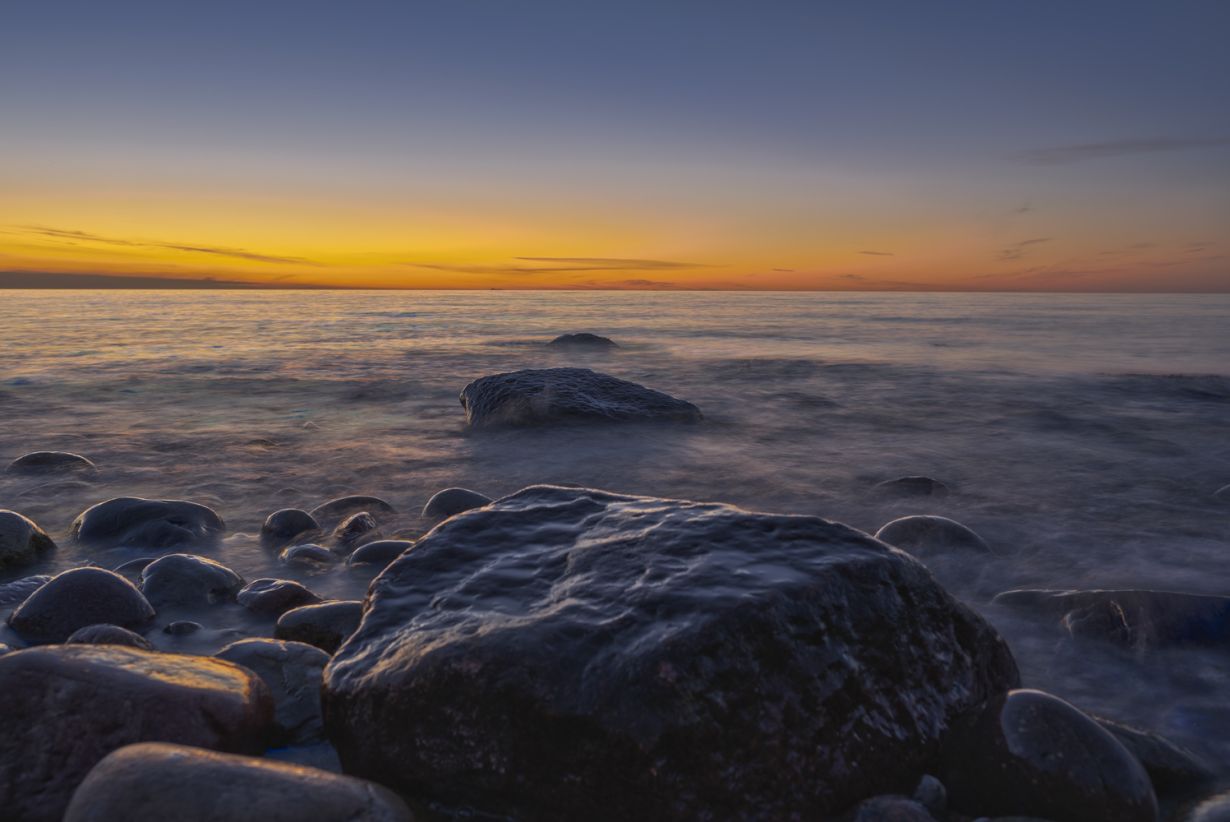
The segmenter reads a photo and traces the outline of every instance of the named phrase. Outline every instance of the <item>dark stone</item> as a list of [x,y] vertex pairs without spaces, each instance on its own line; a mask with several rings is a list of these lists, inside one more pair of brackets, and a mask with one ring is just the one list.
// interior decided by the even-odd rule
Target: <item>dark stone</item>
[[208,548],[216,544],[225,530],[225,523],[212,509],[196,503],[174,500],[150,500],[138,498],[115,498],[93,506],[77,517],[72,526],[71,535],[84,546],[97,549],[124,547],[152,549],[185,548]]
[[615,342],[605,337],[586,332],[559,335],[548,343],[549,346],[565,348],[608,349],[619,347]]
[[977,533],[965,526],[946,517],[931,515],[914,515],[896,519],[886,524],[875,534],[876,538],[900,549],[919,556],[930,554],[956,551],[983,554],[991,553],[989,546]]
[[1139,650],[1187,646],[1230,646],[1230,597],[1144,590],[1064,590],[1024,589],[1000,593],[993,599],[995,604],[1034,612],[1059,621],[1074,637],[1104,641]]
[[273,707],[267,688],[255,674],[231,663],[204,657],[158,653],[114,645],[71,645],[25,649],[0,656],[0,725],[0,805],[6,818],[23,822],[58,822],[75,788],[98,761],[113,750],[140,741],[174,742],[228,751],[258,753],[263,749]]
[[124,562],[114,568],[114,571],[128,578],[139,581],[141,574],[148,565],[159,557],[154,556],[146,556],[132,559]]
[[182,620],[169,623],[163,628],[164,633],[173,636],[184,636],[194,634],[203,628],[202,624],[192,621]]
[[81,455],[57,451],[39,451],[26,454],[12,461],[6,469],[6,473],[30,475],[40,475],[75,472],[94,473],[97,469],[94,463]]
[[334,552],[320,545],[311,543],[293,545],[283,550],[279,556],[279,561],[285,565],[311,568],[315,568],[336,563],[339,558]]
[[850,817],[851,822],[935,822],[935,818],[925,806],[913,799],[902,796],[885,795],[873,797],[860,803]]
[[398,796],[376,784],[314,768],[161,743],[148,743],[126,747],[107,756],[91,771],[72,798],[63,822],[306,822],[414,822],[414,816]]
[[133,629],[143,627],[154,618],[154,609],[138,589],[122,576],[100,568],[84,567],[62,572],[40,587],[25,600],[9,617],[10,627],[29,642],[38,644],[64,642],[78,629],[102,623]]
[[97,624],[84,627],[74,632],[64,643],[69,644],[118,645],[146,650],[153,650],[153,645],[141,635],[129,630],[113,624]]
[[1108,731],[1143,765],[1158,795],[1184,794],[1193,789],[1212,781],[1216,775],[1214,770],[1196,755],[1153,732],[1136,728],[1100,717],[1092,717]]
[[186,607],[193,608],[235,601],[236,594],[244,585],[244,579],[222,564],[207,558],[185,554],[173,554],[156,559],[145,567],[141,574],[141,589],[151,604],[160,609],[167,606]]
[[877,491],[886,495],[901,497],[922,497],[943,498],[948,496],[950,488],[943,483],[927,476],[906,476],[881,482],[875,486]]
[[54,541],[32,520],[16,512],[0,509],[0,571],[8,570],[31,565],[56,548]]
[[303,606],[289,610],[278,619],[274,633],[277,638],[310,644],[330,654],[334,653],[342,643],[354,633],[362,618],[363,602],[353,600],[341,600]]
[[256,615],[276,617],[293,608],[319,602],[320,598],[300,583],[292,580],[264,578],[252,581],[237,594],[238,603]]
[[348,515],[362,511],[382,513],[392,513],[396,510],[391,504],[381,498],[365,495],[351,495],[334,499],[313,509],[310,514],[324,527],[330,528]]
[[912,797],[934,815],[941,815],[947,810],[947,792],[942,782],[931,774],[926,774],[921,777],[913,792]]
[[275,708],[274,722],[279,744],[300,744],[317,741],[323,738],[320,696],[323,669],[330,656],[318,648],[303,643],[256,638],[230,643],[214,656],[242,666],[258,674],[267,685],[273,697]]
[[415,544],[412,540],[378,540],[360,545],[348,558],[347,562],[349,566],[376,565],[382,567],[386,566]]
[[49,575],[40,574],[28,576],[0,585],[0,607],[14,606],[23,602],[44,584],[53,578]]
[[338,524],[333,533],[334,551],[343,554],[349,554],[357,546],[380,538],[380,531],[375,519],[370,513],[363,511],[351,515]]
[[466,511],[486,505],[492,502],[491,498],[477,492],[462,488],[448,488],[434,494],[426,504],[422,512],[422,517],[433,520],[444,519]]
[[1188,815],[1184,818],[1183,822],[1230,822],[1230,791],[1213,796],[1204,800],[1194,807]]
[[1158,806],[1146,770],[1113,735],[1067,702],[1039,691],[1016,690],[977,711],[955,726],[946,743],[940,776],[948,790],[950,808],[972,815],[1028,815],[1064,822],[1157,822]]
[[637,384],[586,369],[574,368],[556,368],[502,373],[477,379],[463,388],[460,397],[470,427],[476,429],[509,426],[525,426],[577,422],[699,422],[702,417],[700,410],[693,404]]
[[268,516],[262,526],[260,534],[260,542],[266,549],[279,549],[307,535],[315,535],[321,528],[313,515],[299,509],[289,508],[276,511]]
[[730,506],[617,495],[595,490],[538,486],[445,521],[394,562],[372,583],[362,624],[326,667],[326,727],[347,772],[375,779],[402,792],[540,819],[819,818],[874,794],[911,790],[955,719],[1018,683],[1017,671],[1007,647],[988,624],[941,589],[923,565],[856,530],[817,518],[751,513]]

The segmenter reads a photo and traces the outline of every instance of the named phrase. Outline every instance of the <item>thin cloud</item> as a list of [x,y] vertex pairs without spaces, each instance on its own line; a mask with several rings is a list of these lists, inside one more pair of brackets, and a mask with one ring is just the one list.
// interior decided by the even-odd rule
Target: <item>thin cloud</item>
[[1230,146],[1230,136],[1211,137],[1161,137],[1141,139],[1127,139],[1049,147],[1021,152],[1015,155],[1017,160],[1036,165],[1062,165],[1092,160],[1140,154],[1216,148]]
[[532,257],[524,256],[512,259],[525,262],[555,263],[542,266],[522,265],[454,264],[411,262],[405,264],[420,268],[458,273],[520,276],[545,273],[577,273],[601,271],[660,271],[711,267],[705,264],[662,260],[589,257]]
[[1009,245],[998,252],[997,259],[1001,261],[1013,261],[1018,260],[1027,255],[1030,246],[1036,245],[1049,242],[1051,238],[1044,237],[1023,240]]
[[878,251],[874,250],[863,250],[858,252],[858,253],[862,255],[873,256],[895,256],[895,253],[891,252]]
[[855,274],[845,274],[843,275],[838,275],[838,279],[842,279],[854,281],[863,281],[867,279],[863,276]]
[[136,248],[160,249],[213,255],[258,262],[281,264],[320,265],[304,258],[276,256],[253,252],[246,249],[159,241],[148,241],[109,237],[81,231],[34,225],[15,226],[20,232],[64,241],[70,244],[81,242]]
[[774,271],[779,271],[784,274],[790,274],[794,272],[794,268],[775,268]]

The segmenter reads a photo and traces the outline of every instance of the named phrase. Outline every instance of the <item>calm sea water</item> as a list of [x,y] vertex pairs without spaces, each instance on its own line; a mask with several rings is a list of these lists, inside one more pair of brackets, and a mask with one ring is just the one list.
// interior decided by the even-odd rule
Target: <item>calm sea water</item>
[[[457,484],[497,496],[537,482],[581,483],[626,492],[726,501],[761,510],[818,514],[871,532],[896,515],[945,514],[976,528],[1004,557],[931,561],[936,577],[1006,633],[1028,684],[1055,692],[1088,710],[1160,729],[1230,765],[1230,658],[1224,653],[1180,649],[1137,657],[1119,650],[1067,644],[1054,624],[1023,618],[987,604],[994,593],[1014,587],[1147,587],[1230,595],[1230,513],[1211,493],[1230,481],[1230,296],[403,292],[0,292],[0,462],[35,449],[70,449],[95,459],[102,472],[92,485],[0,477],[0,505],[31,515],[57,537],[88,504],[119,495],[187,498],[215,506],[232,529],[219,557],[246,576],[296,576],[326,596],[360,596],[368,580],[337,571],[312,576],[280,568],[257,547],[254,536],[267,512],[286,506],[310,507],[341,493],[376,493],[399,507],[384,533],[414,536],[424,527],[416,513],[435,490]],[[470,379],[499,371],[568,364],[588,366],[692,400],[707,414],[705,424],[688,429],[523,431],[467,437],[457,394]],[[957,491],[944,501],[886,502],[870,491],[877,481],[907,474],[930,474]],[[207,630],[186,639],[161,638],[164,647],[210,652],[244,628],[221,611],[200,617]],[[607,334],[623,346],[610,354],[555,353],[541,343],[571,330]],[[64,548],[52,567],[83,562],[74,549]]]

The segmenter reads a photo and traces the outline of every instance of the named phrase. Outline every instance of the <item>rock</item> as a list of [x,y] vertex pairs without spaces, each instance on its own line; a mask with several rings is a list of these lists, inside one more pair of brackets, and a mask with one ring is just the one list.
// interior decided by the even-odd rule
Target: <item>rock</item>
[[171,554],[157,559],[146,566],[141,573],[141,589],[151,604],[160,609],[167,606],[194,608],[235,601],[236,594],[244,585],[244,579],[225,566],[211,559],[187,554]]
[[314,768],[161,743],[148,743],[125,747],[107,756],[91,771],[72,798],[63,822],[305,822],[413,822],[413,815],[398,796],[376,784]]
[[462,488],[448,488],[434,494],[426,504],[422,512],[423,517],[430,520],[444,519],[466,511],[489,504],[493,500],[483,494]]
[[262,526],[260,534],[260,542],[266,549],[279,549],[296,541],[301,537],[317,534],[321,528],[313,515],[299,509],[288,508],[276,511],[268,516]]
[[379,539],[380,533],[376,520],[370,513],[364,511],[350,515],[337,526],[332,535],[336,552],[344,555],[350,553],[354,548],[363,543]]
[[123,547],[154,549],[180,548],[201,549],[214,546],[225,530],[225,523],[212,509],[196,503],[174,500],[152,500],[125,497],[112,499],[93,506],[77,517],[71,528],[72,535],[81,545],[96,549]]
[[912,798],[922,805],[933,815],[943,815],[947,808],[947,792],[942,782],[931,774],[926,774],[921,777],[913,792]]
[[586,369],[572,368],[537,369],[485,376],[468,384],[461,393],[460,399],[470,427],[476,429],[510,426],[525,426],[577,422],[641,421],[646,422],[699,422],[702,417],[700,410],[693,404],[630,382]]
[[280,616],[275,629],[275,638],[310,644],[332,654],[357,629],[362,617],[363,605],[362,601],[340,600],[293,608]]
[[715,818],[820,818],[873,794],[912,789],[955,718],[1018,683],[1017,669],[1005,644],[989,625],[946,593],[919,562],[852,529],[814,517],[751,513],[730,506],[617,495],[598,490],[536,486],[445,521],[391,565],[372,583],[362,624],[326,667],[326,727],[347,772],[375,779],[405,793],[535,818],[606,819]]
[[415,543],[409,540],[378,540],[360,545],[347,559],[348,565],[353,566],[371,565],[386,566],[408,549],[412,547]]
[[4,731],[0,736],[0,804],[6,819],[34,822],[59,820],[74,789],[96,763],[113,750],[138,741],[165,741],[243,753],[262,751],[273,708],[267,688],[255,674],[225,661],[187,655],[158,653],[114,645],[73,645],[24,649],[0,656],[0,693],[5,694],[0,709]]
[[51,579],[50,575],[41,574],[28,576],[0,585],[0,607],[5,607],[17,605],[24,601],[35,591]]
[[936,553],[954,552],[967,552],[981,554],[990,554],[991,550],[985,541],[971,529],[949,518],[931,515],[914,515],[896,519],[886,524],[875,534],[876,538],[900,549],[919,556]]
[[1230,646],[1230,597],[1143,590],[1067,590],[1023,589],[1004,592],[994,598],[992,603],[1034,612],[1057,620],[1075,637],[1096,639],[1139,650],[1187,646]]
[[95,473],[97,468],[93,462],[78,454],[56,451],[39,451],[26,454],[12,461],[6,469],[7,474],[40,475],[76,472]]
[[1213,796],[1204,800],[1194,807],[1189,814],[1184,818],[1184,822],[1230,822],[1230,791]]
[[39,644],[64,642],[78,629],[102,623],[112,624],[131,629],[143,627],[151,621],[155,612],[141,592],[126,579],[110,571],[93,567],[83,567],[62,572],[40,587],[25,600],[9,617],[9,626],[28,642]]
[[605,337],[585,332],[559,335],[547,344],[552,347],[571,348],[600,349],[610,349],[619,347],[615,342]]
[[148,565],[159,557],[154,556],[146,556],[132,559],[124,562],[114,568],[113,570],[123,576],[139,581],[141,574]]
[[317,741],[323,738],[320,697],[323,669],[329,660],[329,655],[318,648],[304,643],[255,638],[230,643],[214,656],[242,666],[257,673],[268,687],[273,697],[275,708],[274,723],[279,744],[299,744]]
[[902,796],[885,795],[873,797],[862,802],[858,805],[850,818],[852,822],[935,822],[935,817],[920,803],[913,799]]
[[311,511],[311,515],[325,527],[326,523],[330,527],[349,515],[360,512],[394,513],[395,509],[390,503],[378,497],[363,495],[351,495],[338,498],[322,504]]
[[291,546],[282,551],[278,558],[281,563],[290,566],[313,568],[336,563],[339,558],[334,552],[320,545],[311,543],[305,543]]
[[1063,822],[1156,822],[1159,808],[1145,768],[1108,731],[1067,702],[1035,690],[1015,690],[975,712],[954,727],[944,748],[940,777],[947,788],[950,808],[972,815],[1030,815]]
[[201,630],[203,627],[200,623],[193,621],[182,620],[169,623],[163,628],[163,632],[172,636],[184,636],[193,634]]
[[293,608],[319,602],[320,598],[301,584],[292,580],[264,578],[252,581],[240,591],[237,597],[239,603],[253,613],[263,616],[278,616]]
[[1099,717],[1093,717],[1097,723],[1112,734],[1142,765],[1148,774],[1157,794],[1164,795],[1183,793],[1212,781],[1216,775],[1215,771],[1195,754],[1176,745],[1158,734]]
[[120,645],[145,650],[153,650],[153,645],[141,635],[116,625],[108,624],[97,624],[84,627],[76,631],[65,640],[66,644]]
[[944,483],[926,476],[905,476],[878,483],[875,487],[877,491],[883,494],[900,497],[924,497],[943,498],[948,496],[950,489]]
[[31,565],[56,548],[54,541],[33,521],[18,513],[8,510],[0,509],[0,571]]

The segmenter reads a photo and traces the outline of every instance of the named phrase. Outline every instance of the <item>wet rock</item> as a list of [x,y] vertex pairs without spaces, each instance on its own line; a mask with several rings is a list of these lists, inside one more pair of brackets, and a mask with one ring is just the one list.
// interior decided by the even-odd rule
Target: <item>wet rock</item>
[[1204,800],[1194,807],[1188,815],[1183,818],[1183,822],[1230,822],[1230,791],[1213,796]]
[[477,429],[510,426],[525,426],[577,422],[641,421],[646,422],[699,422],[702,417],[700,410],[693,404],[637,384],[586,369],[572,368],[556,368],[496,374],[473,381],[462,390],[460,398],[470,428]]
[[821,818],[871,794],[911,790],[954,719],[1018,683],[1009,649],[989,625],[946,593],[919,562],[845,526],[810,517],[751,513],[729,506],[616,495],[596,490],[537,486],[440,524],[373,581],[362,624],[326,668],[325,711],[328,732],[347,770],[405,792],[535,818]]
[[204,627],[201,624],[194,621],[181,620],[169,623],[163,628],[163,632],[172,636],[185,636],[193,634],[199,631]]
[[932,515],[914,515],[896,519],[886,524],[875,534],[876,538],[900,549],[919,556],[949,552],[967,552],[981,554],[991,554],[989,546],[980,536],[971,529],[949,518]]
[[905,476],[878,483],[875,487],[877,491],[886,496],[905,497],[922,497],[943,498],[948,496],[950,489],[943,483],[927,476]]
[[266,549],[279,549],[309,535],[314,535],[320,531],[320,526],[314,517],[307,512],[299,509],[288,508],[276,511],[268,516],[262,526],[260,534],[260,542]]
[[140,741],[174,742],[228,751],[258,753],[263,749],[273,707],[267,688],[255,674],[231,663],[209,658],[152,652],[115,645],[73,645],[25,649],[0,656],[0,724],[0,805],[7,819],[35,822],[59,820],[75,788],[97,762],[113,750]]
[[29,475],[57,474],[79,472],[92,474],[97,470],[96,465],[85,457],[74,453],[55,451],[39,451],[26,454],[12,461],[6,468],[6,473]]
[[33,593],[53,577],[41,574],[28,576],[0,585],[0,607],[14,606],[23,602]]
[[27,641],[33,643],[64,642],[78,629],[102,623],[133,629],[145,626],[154,618],[154,609],[138,589],[122,576],[100,568],[84,567],[62,572],[40,587],[25,600],[9,617],[9,626]]
[[81,545],[96,549],[123,547],[154,549],[181,548],[205,549],[215,545],[225,530],[225,523],[212,509],[196,503],[176,500],[152,500],[126,497],[112,499],[93,506],[78,516],[71,528],[72,535]]
[[281,744],[299,744],[317,741],[323,738],[320,697],[323,669],[329,660],[329,655],[318,648],[304,643],[256,638],[230,643],[214,656],[242,666],[257,673],[269,688],[274,700],[276,741]]
[[348,516],[336,527],[332,535],[335,551],[344,555],[353,551],[358,545],[379,539],[380,533],[376,520],[369,512],[363,511]]
[[107,756],[91,771],[72,798],[63,822],[253,822],[413,822],[413,815],[398,796],[376,784],[314,768],[175,745],[148,743],[126,747]]
[[1099,724],[1113,735],[1144,767],[1158,795],[1167,795],[1183,793],[1213,780],[1216,774],[1212,768],[1198,756],[1153,732],[1136,728],[1100,717],[1093,717]]
[[1057,621],[1076,638],[1099,640],[1138,650],[1188,646],[1230,646],[1230,597],[1143,590],[1069,590],[1023,589],[1000,593],[993,599],[995,604],[1033,612]]
[[920,803],[913,799],[902,796],[885,795],[870,798],[860,803],[849,818],[851,822],[935,822],[935,817]]
[[54,541],[32,520],[14,511],[0,509],[0,571],[31,565],[56,548]]
[[322,566],[334,564],[338,561],[338,556],[333,551],[320,545],[311,543],[305,543],[291,546],[282,551],[278,559],[284,565],[311,568],[318,568]]
[[349,515],[360,512],[392,513],[396,511],[390,503],[378,497],[365,495],[351,495],[334,499],[315,508],[311,511],[311,515],[325,527],[330,527]]
[[84,627],[76,631],[65,640],[66,644],[118,645],[146,650],[153,650],[153,645],[141,635],[117,625],[109,624],[97,624]]
[[244,579],[225,566],[208,558],[185,554],[172,554],[157,559],[146,566],[141,573],[141,589],[150,603],[159,609],[169,606],[194,608],[234,601],[237,593],[244,585]]
[[347,559],[348,565],[353,566],[373,565],[384,567],[414,545],[414,541],[406,540],[378,540],[360,545]]
[[251,582],[240,591],[237,596],[238,603],[257,615],[276,617],[293,608],[322,601],[319,597],[301,584],[292,580],[263,578]]
[[1153,788],[1142,765],[1112,734],[1065,701],[1038,691],[1017,689],[957,724],[946,743],[940,776],[948,790],[950,807],[971,815],[1018,815],[1035,816],[1062,822],[1156,822],[1158,810]]
[[139,581],[141,573],[151,563],[159,557],[153,556],[145,556],[126,561],[115,567],[114,571],[128,578]]
[[547,344],[553,347],[566,348],[594,349],[599,350],[610,349],[619,347],[615,342],[606,337],[586,332],[559,335]]
[[947,793],[942,781],[929,774],[925,774],[921,778],[915,788],[912,797],[934,815],[941,815],[947,810]]
[[288,611],[279,618],[274,632],[277,638],[310,644],[332,654],[357,629],[362,617],[363,602],[355,600],[339,600],[298,607]]
[[423,517],[430,520],[444,519],[469,510],[487,505],[492,499],[482,494],[463,488],[448,488],[434,494],[426,504],[422,512]]

